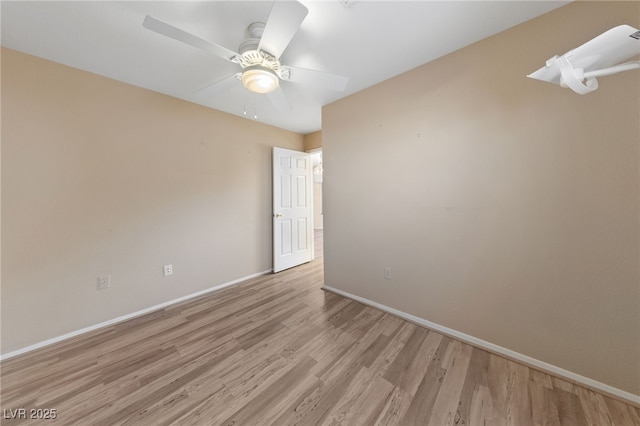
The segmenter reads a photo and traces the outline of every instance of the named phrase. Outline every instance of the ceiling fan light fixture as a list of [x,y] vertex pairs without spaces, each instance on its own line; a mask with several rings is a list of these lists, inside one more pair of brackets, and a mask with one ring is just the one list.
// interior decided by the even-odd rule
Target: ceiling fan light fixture
[[241,81],[244,87],[245,87],[252,92],[260,94],[265,94],[270,93],[278,87],[279,83],[279,79],[275,72],[267,68],[260,66],[254,66],[243,69]]

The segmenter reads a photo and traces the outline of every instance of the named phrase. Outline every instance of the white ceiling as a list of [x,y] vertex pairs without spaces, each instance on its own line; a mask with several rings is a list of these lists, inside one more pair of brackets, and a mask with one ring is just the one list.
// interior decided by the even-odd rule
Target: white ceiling
[[246,28],[251,22],[267,20],[273,1],[71,1],[1,1],[1,41],[3,46],[243,117],[245,108],[251,118],[256,111],[260,122],[304,134],[320,130],[322,106],[361,90],[568,3],[564,1],[391,1],[351,0],[344,6],[344,0],[302,1],[309,13],[280,60],[287,65],[324,71],[349,77],[347,88],[342,92],[326,90],[308,83],[281,82],[282,87],[293,109],[285,113],[276,111],[264,96],[250,93],[240,85],[213,96],[199,90],[238,71],[238,65],[146,29],[141,25],[146,14],[235,51],[245,37]]

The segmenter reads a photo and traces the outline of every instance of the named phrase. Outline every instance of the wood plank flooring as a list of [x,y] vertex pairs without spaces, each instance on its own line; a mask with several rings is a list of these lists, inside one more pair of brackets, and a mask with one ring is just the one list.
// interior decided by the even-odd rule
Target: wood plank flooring
[[[317,233],[318,257],[314,262],[277,274],[255,278],[239,285],[5,361],[1,365],[2,424],[159,425],[485,425],[640,425],[640,409],[460,342],[359,303],[320,289],[323,281],[322,237]],[[25,408],[25,417],[55,409],[57,418],[48,420],[9,418],[22,415],[18,409]]]

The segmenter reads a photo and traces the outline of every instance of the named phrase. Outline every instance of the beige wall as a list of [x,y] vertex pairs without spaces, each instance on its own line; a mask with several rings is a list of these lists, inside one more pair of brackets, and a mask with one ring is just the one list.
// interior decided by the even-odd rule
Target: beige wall
[[310,151],[316,149],[322,148],[322,132],[318,130],[317,132],[311,133],[304,136],[304,151]]
[[[640,394],[640,152],[640,71],[600,78],[600,90],[584,97],[552,85],[524,78],[555,54],[560,54],[621,23],[640,26],[640,2],[576,2],[323,108],[324,191],[326,284],[504,347],[635,394]],[[383,266],[392,266],[392,281],[383,280]]]
[[[216,111],[3,48],[2,65],[2,354],[54,337],[271,268],[271,146],[303,150],[303,136]],[[111,274],[112,289],[96,291],[98,275]],[[162,265],[172,263],[174,276],[163,278]]]

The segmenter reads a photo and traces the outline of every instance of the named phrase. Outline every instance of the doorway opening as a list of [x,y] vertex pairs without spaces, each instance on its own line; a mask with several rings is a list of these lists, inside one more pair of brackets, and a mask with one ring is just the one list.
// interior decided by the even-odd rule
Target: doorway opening
[[314,227],[314,253],[316,258],[323,256],[323,231],[324,227],[323,216],[323,186],[323,173],[322,148],[319,148],[308,151],[311,155],[311,159],[313,178],[313,205]]

